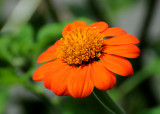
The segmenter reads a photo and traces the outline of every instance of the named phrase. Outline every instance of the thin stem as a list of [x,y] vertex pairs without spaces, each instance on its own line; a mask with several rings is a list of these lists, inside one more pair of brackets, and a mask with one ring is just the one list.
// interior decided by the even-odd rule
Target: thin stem
[[109,114],[125,114],[124,110],[115,102],[114,102],[107,92],[106,91],[102,91],[95,88],[93,93],[94,95],[97,99],[104,107],[108,113]]
[[93,90],[93,94],[97,99],[103,106],[106,110],[108,114],[116,114],[106,106],[96,94]]

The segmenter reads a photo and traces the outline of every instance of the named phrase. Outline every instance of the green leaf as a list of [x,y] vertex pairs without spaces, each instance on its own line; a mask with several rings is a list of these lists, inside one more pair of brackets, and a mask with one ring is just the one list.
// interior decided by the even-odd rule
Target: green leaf
[[2,35],[4,36],[0,36],[0,59],[7,61],[11,63],[12,59],[12,56],[9,50],[9,48],[11,41],[11,37],[8,35]]
[[0,114],[4,114],[4,110],[5,111],[8,100],[8,90],[7,92],[6,88],[1,88],[0,86]]
[[55,23],[54,24],[43,26],[45,27],[42,27],[38,33],[37,40],[37,44],[36,44],[34,49],[35,51],[33,52],[36,52],[43,47],[45,47],[47,44],[52,43],[52,44],[57,40],[60,38],[61,34],[62,28],[61,24]]
[[27,26],[24,26],[21,30],[13,39],[13,41],[11,45],[11,49],[14,54],[17,55],[22,54],[20,55],[26,56],[29,54],[32,49],[34,36],[32,35],[34,35],[33,28],[29,25],[25,25]]
[[21,82],[20,79],[21,78],[17,76],[16,72],[15,72],[10,68],[0,68],[0,85],[10,85],[17,84]]
[[55,23],[48,25],[45,26],[39,30],[37,38],[37,45],[35,45],[34,52],[36,52],[40,50],[40,49],[44,47],[48,44],[54,44],[54,42],[62,37],[62,31],[65,26],[69,23],[79,20],[83,20],[84,21],[88,24],[90,24],[94,22],[94,21],[87,18],[82,17],[80,18],[76,18],[72,20],[68,20],[60,23]]

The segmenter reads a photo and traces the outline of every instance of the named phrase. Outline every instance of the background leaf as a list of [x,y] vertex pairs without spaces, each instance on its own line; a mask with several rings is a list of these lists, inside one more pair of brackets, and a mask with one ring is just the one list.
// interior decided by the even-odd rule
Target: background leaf
[[10,68],[0,68],[0,85],[11,85],[20,83],[20,77],[18,77],[15,71],[14,71]]
[[25,56],[29,55],[28,54],[31,50],[33,46],[34,41],[33,43],[34,38],[33,29],[30,25],[27,25],[23,27],[20,31],[21,32],[16,33],[18,34],[14,36],[12,40],[13,40],[10,47],[14,55],[15,54],[17,56],[21,55]]
[[9,50],[9,48],[11,41],[11,37],[8,35],[1,35],[0,38],[0,59],[4,60],[11,63],[12,59],[12,55]]
[[48,44],[53,45],[55,41],[61,38],[62,36],[62,31],[65,26],[69,23],[76,21],[81,20],[85,21],[87,24],[90,24],[94,22],[93,20],[83,17],[79,17],[81,18],[75,18],[74,20],[70,20],[59,23],[55,23],[48,25],[45,26],[40,29],[37,36],[37,43],[34,48],[34,52],[36,52],[40,50],[42,48]]

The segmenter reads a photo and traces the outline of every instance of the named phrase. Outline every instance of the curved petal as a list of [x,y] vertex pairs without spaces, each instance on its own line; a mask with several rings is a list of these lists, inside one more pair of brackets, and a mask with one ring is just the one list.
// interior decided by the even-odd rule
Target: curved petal
[[91,65],[91,73],[92,71],[91,76],[91,78],[93,83],[95,87],[101,90],[108,90],[114,87],[116,83],[116,78],[114,74],[115,73],[113,73],[104,67],[104,65],[100,62],[93,62]]
[[44,86],[48,89],[51,89],[51,83],[53,76],[54,75],[58,72],[59,72],[64,69],[62,68],[67,66],[67,65],[61,61],[59,59],[58,61],[55,65],[55,67],[50,70],[49,69],[46,73],[45,71],[45,75],[43,79]]
[[126,35],[117,36],[112,38],[106,39],[103,40],[103,45],[116,45],[129,44],[138,44],[140,42],[135,36],[128,34],[124,34]]
[[126,34],[126,31],[118,27],[111,27],[113,28],[109,28],[105,31],[101,33],[105,34],[103,35],[107,37],[108,36],[117,36],[121,35]]
[[62,34],[64,38],[65,36],[67,33],[67,32],[72,30],[73,24],[74,23],[68,23],[63,29]]
[[71,72],[74,72],[72,67],[67,65],[65,66],[64,66],[58,71],[53,74],[49,74],[52,76],[51,83],[51,87],[52,91],[57,95],[62,96],[70,95],[69,94],[67,86],[69,77]]
[[84,27],[88,25],[83,21],[74,21],[73,25],[76,27],[83,26]]
[[71,95],[75,98],[81,98],[89,96],[93,90],[94,87],[92,82],[90,78],[90,70],[88,65],[84,65],[86,66],[81,66],[75,70],[76,71],[72,73],[70,77],[70,79],[68,83],[68,90]]
[[32,80],[38,81],[42,81],[45,75],[45,73],[49,71],[50,70],[55,69],[53,68],[57,67],[58,63],[59,65],[59,60],[55,59],[57,60],[54,60],[44,64],[37,69],[34,73],[32,78],[34,79]]
[[75,22],[67,24],[64,28],[62,32],[63,37],[65,37],[65,36],[67,33],[68,32],[78,27],[79,26],[87,26],[87,24],[83,21],[75,21]]
[[108,24],[104,22],[98,22],[94,23],[87,26],[90,27],[95,30],[99,30],[97,31],[102,32],[104,31],[108,28]]
[[37,63],[40,63],[49,61],[57,57],[56,53],[58,45],[59,45],[61,41],[59,40],[55,42],[55,44],[50,47],[38,57]]
[[117,55],[129,58],[135,58],[139,56],[140,54],[140,50],[137,46],[132,44],[127,44],[129,45],[125,45],[111,46],[104,46],[103,50],[101,50],[105,53]]
[[101,56],[100,59],[104,66],[111,71],[120,75],[124,76],[128,76],[133,75],[133,69],[131,63],[126,59],[125,58],[114,55],[105,54]]
[[60,66],[59,67],[54,69],[51,71],[47,72],[45,77],[43,81],[46,88],[51,89],[52,89],[52,90],[56,95],[61,96],[65,96],[69,95],[69,93],[67,87],[68,80],[71,72],[73,72],[73,68],[72,67],[67,65],[68,64],[64,64]]

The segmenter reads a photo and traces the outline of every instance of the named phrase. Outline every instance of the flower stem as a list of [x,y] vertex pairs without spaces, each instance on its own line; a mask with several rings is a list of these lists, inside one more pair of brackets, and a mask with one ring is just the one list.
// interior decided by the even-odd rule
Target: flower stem
[[116,103],[116,101],[115,103],[106,91],[102,91],[95,88],[93,92],[94,95],[97,99],[104,107],[108,113],[109,114],[125,114],[124,110]]

